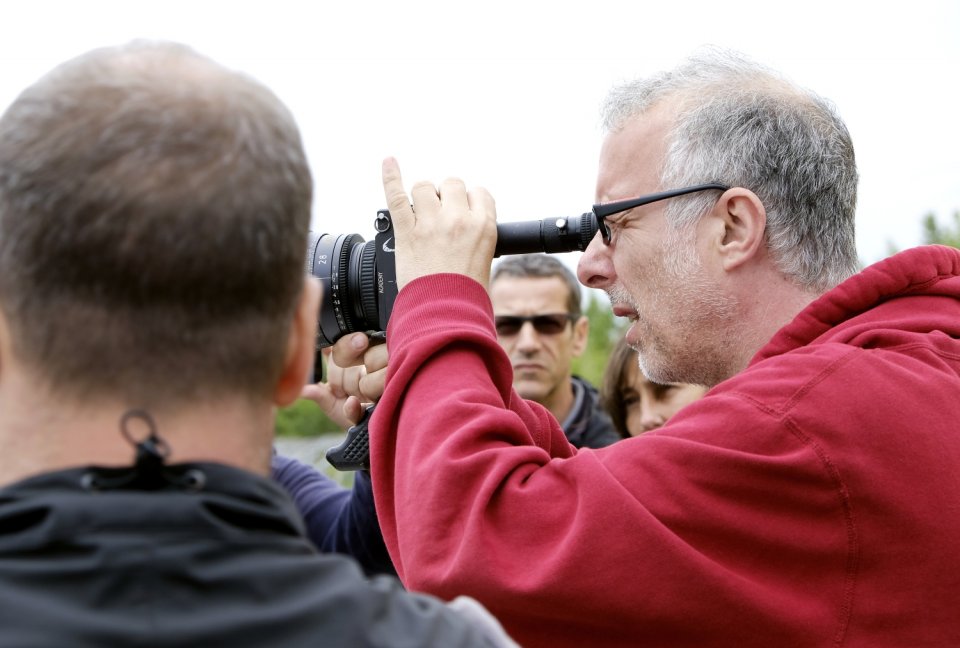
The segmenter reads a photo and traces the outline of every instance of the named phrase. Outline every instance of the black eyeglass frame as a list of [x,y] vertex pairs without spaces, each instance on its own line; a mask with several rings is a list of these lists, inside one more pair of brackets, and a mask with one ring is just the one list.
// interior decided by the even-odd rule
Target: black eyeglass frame
[[592,211],[596,219],[597,226],[605,245],[610,245],[612,233],[604,220],[609,216],[651,203],[671,198],[707,190],[717,190],[726,191],[731,187],[718,183],[708,183],[651,194],[634,198],[601,204],[593,204]]

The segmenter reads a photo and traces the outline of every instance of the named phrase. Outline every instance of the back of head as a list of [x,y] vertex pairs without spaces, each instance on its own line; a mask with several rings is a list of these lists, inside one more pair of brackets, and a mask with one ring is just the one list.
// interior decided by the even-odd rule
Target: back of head
[[503,257],[493,268],[490,281],[491,285],[499,279],[504,277],[519,278],[545,278],[556,277],[565,283],[568,289],[568,312],[575,317],[580,317],[582,313],[580,284],[570,269],[557,259],[546,254],[527,254]]
[[238,393],[268,395],[281,370],[289,324],[304,278],[303,261],[313,188],[298,131],[290,113],[268,89],[177,44],[135,43],[123,47],[97,50],[62,65],[22,93],[0,119],[0,303],[18,360],[51,389],[70,398],[115,397],[147,406]]
[[[604,127],[614,132],[633,117],[664,101],[677,111],[674,126],[668,138],[668,153],[661,174],[663,190],[711,182],[750,189],[761,199],[767,212],[767,246],[780,272],[805,289],[822,292],[856,272],[858,264],[854,240],[857,175],[853,146],[846,127],[829,102],[736,53],[708,48],[670,71],[619,86],[608,95],[603,109]],[[671,201],[666,212],[678,228],[693,223],[713,204],[714,196],[697,194]]]

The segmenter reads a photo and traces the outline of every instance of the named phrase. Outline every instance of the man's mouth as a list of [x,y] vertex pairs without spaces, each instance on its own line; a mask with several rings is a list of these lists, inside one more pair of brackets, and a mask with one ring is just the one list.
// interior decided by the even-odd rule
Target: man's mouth
[[626,317],[631,322],[636,322],[638,319],[638,315],[634,308],[621,304],[615,304],[612,308],[614,315],[618,317]]
[[527,371],[531,371],[542,370],[544,366],[534,363],[524,362],[522,363],[515,363],[513,366],[515,372]]

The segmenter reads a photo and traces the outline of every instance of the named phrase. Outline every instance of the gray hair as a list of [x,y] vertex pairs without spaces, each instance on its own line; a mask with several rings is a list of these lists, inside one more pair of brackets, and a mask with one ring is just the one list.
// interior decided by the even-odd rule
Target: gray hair
[[[744,187],[756,193],[767,212],[766,243],[779,270],[802,287],[822,293],[858,270],[855,242],[855,218],[857,175],[853,146],[849,133],[832,104],[810,91],[798,87],[776,73],[734,53],[710,47],[672,70],[617,86],[609,94],[602,109],[603,125],[607,132],[619,130],[629,120],[665,100],[678,101],[676,119],[667,142],[668,150],[661,176],[663,190],[709,182]],[[708,193],[676,199],[666,207],[666,214],[676,229],[684,229],[697,221],[714,203],[716,195]]]
[[567,307],[570,314],[575,317],[580,317],[582,313],[580,284],[571,271],[560,260],[545,254],[528,254],[505,257],[494,267],[490,281],[491,286],[497,279],[504,277],[525,278],[544,278],[557,277],[566,285],[568,292]]

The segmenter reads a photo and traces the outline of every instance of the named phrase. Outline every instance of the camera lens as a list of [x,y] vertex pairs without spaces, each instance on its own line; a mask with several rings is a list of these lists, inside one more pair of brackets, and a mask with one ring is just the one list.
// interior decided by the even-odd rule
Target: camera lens
[[[345,334],[354,332],[379,333],[381,340],[397,293],[392,227],[388,210],[379,210],[375,225],[378,233],[375,241],[367,242],[358,234],[333,235],[310,232],[306,260],[306,272],[319,279],[324,289],[318,318],[318,348],[329,347]],[[494,256],[537,252],[556,253],[586,249],[597,230],[596,218],[589,212],[577,217],[497,224],[498,238]]]
[[318,320],[318,343],[320,347],[330,346],[345,334],[358,331],[371,331],[379,329],[379,319],[377,299],[375,247],[373,242],[367,242],[358,234],[333,235],[310,232],[306,259],[307,271],[321,282],[323,293]]

